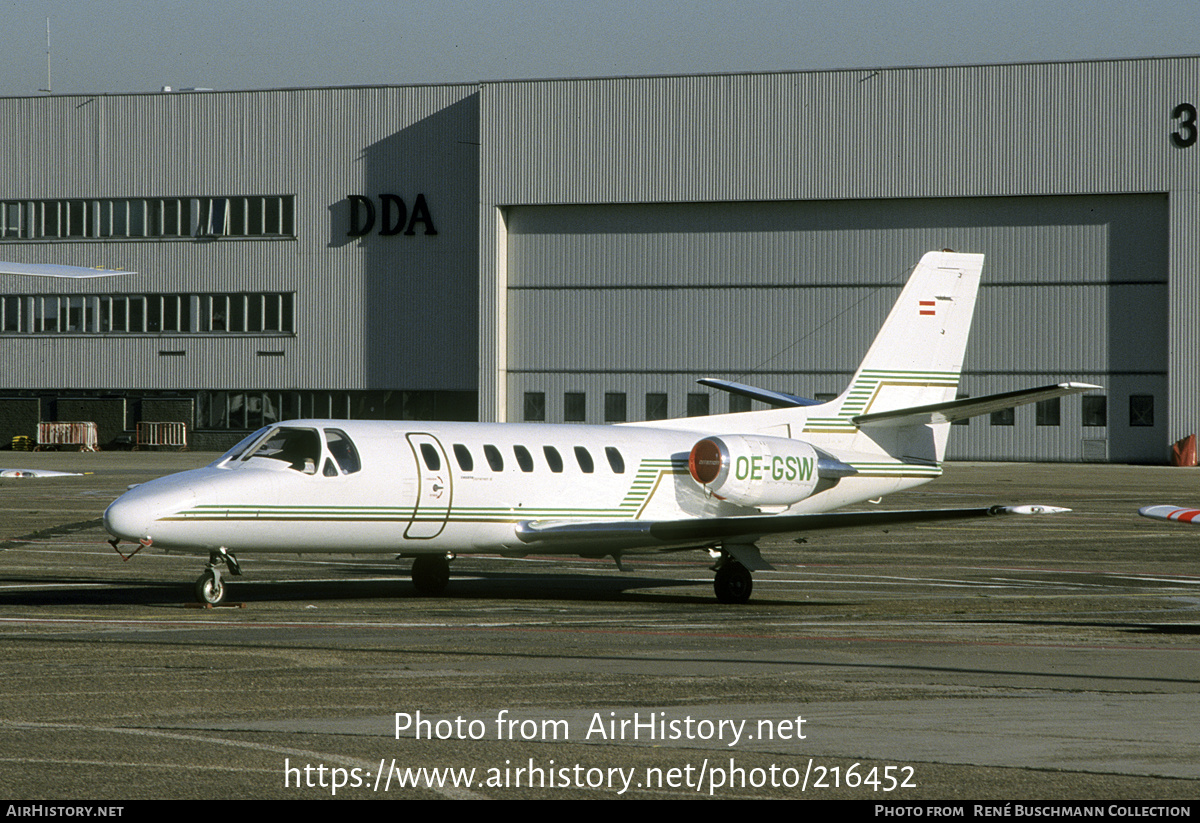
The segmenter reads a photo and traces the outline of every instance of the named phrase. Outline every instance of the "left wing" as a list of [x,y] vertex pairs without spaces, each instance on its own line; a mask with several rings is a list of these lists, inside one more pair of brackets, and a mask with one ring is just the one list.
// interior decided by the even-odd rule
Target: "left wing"
[[1197,520],[1200,516],[1200,509],[1178,507],[1167,505],[1153,505],[1139,508],[1139,514],[1148,518],[1200,525]]
[[983,508],[815,513],[811,514],[705,518],[662,521],[625,520],[621,521],[595,521],[531,520],[518,522],[515,533],[522,542],[547,547],[568,548],[575,544],[586,544],[611,551],[660,544],[690,544],[700,546],[737,538],[742,542],[750,542],[769,534],[887,525],[900,523],[966,519],[1011,514],[1036,514],[1066,512],[1070,509],[1038,505],[1020,506],[997,506]]

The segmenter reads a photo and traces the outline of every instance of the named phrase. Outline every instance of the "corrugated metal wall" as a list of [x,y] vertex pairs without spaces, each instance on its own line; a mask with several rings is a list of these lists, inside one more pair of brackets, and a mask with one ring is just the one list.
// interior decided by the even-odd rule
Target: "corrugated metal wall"
[[[562,391],[584,392],[594,400],[592,422],[604,420],[600,402],[606,392],[626,392],[629,419],[644,419],[646,392],[665,392],[680,415],[698,376],[725,377],[805,396],[842,390],[896,298],[909,269],[925,250],[946,247],[989,254],[961,390],[976,395],[1074,379],[1110,386],[1119,377],[1125,394],[1150,393],[1165,409],[1167,205],[1165,196],[1125,195],[1104,197],[934,199],[922,201],[823,202],[527,207],[510,211],[508,320],[509,419],[521,419],[525,391],[548,391],[548,420],[563,420]],[[1069,415],[1053,432],[1035,425],[1031,410],[1023,411],[1014,428],[995,429],[985,419],[955,430],[952,452],[958,458],[1079,459],[1082,449],[1077,397],[1062,402]],[[1145,460],[1145,443],[1165,438],[1164,415],[1152,429],[1132,432],[1115,413],[1106,436],[1111,456]],[[726,411],[726,398],[712,399],[713,411]],[[899,260],[882,260],[888,248],[906,256]]]
[[[802,323],[822,323],[836,298],[811,291],[796,298],[795,273],[848,285],[901,276],[925,249],[947,247],[989,255],[964,390],[975,395],[1068,378],[1108,384],[1109,431],[1080,430],[1077,398],[1065,402],[1059,430],[1029,425],[991,433],[985,420],[957,429],[953,441],[958,456],[1021,459],[1078,459],[1084,439],[1099,441],[1109,459],[1160,460],[1171,440],[1200,429],[1200,373],[1182,365],[1196,354],[1194,323],[1185,319],[1200,277],[1200,222],[1194,219],[1198,146],[1180,146],[1171,135],[1188,136],[1188,114],[1173,114],[1180,103],[1197,104],[1200,58],[1104,62],[483,84],[481,91],[481,416],[519,419],[524,391],[558,392],[569,383],[604,391],[585,368],[612,361],[630,386],[630,418],[641,417],[634,391],[688,392],[693,368],[762,375],[767,385],[781,337],[749,328],[738,312],[777,321],[793,303]],[[846,366],[839,361],[882,315],[854,321],[855,331],[830,332],[830,345],[779,371],[812,377],[814,387],[779,386],[799,393],[837,391]],[[1155,394],[1154,426],[1128,427],[1128,395]],[[588,316],[648,340],[644,353],[615,333],[595,337]],[[587,330],[579,346],[553,343],[553,334],[577,334]],[[827,382],[812,370],[814,362],[838,364]],[[652,381],[647,352],[663,352]],[[548,331],[549,352],[533,343],[541,329]],[[723,324],[712,338],[695,332]]]
[[[295,337],[265,339],[244,336],[107,338],[62,336],[4,337],[4,388],[129,389],[266,388],[473,390],[476,384],[478,105],[476,85],[0,99],[0,200],[68,198],[140,198],[294,194],[296,207],[296,238],[0,242],[0,260],[126,267],[140,272],[131,277],[73,282],[8,277],[0,281],[0,293],[111,293],[295,291],[298,305]],[[418,193],[426,197],[437,235],[349,237],[348,195],[377,196],[394,193],[411,209]],[[159,357],[165,343],[186,356]],[[257,357],[262,348],[285,351],[285,356]]]

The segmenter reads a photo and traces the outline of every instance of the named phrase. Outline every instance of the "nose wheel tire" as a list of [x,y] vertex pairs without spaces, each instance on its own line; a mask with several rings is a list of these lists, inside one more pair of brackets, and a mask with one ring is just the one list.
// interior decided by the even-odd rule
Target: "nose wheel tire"
[[733,561],[724,563],[717,571],[714,583],[714,588],[718,601],[722,603],[741,604],[749,601],[753,586],[753,580],[750,571],[740,563]]
[[195,583],[195,594],[198,602],[214,606],[218,605],[224,601],[226,590],[218,572],[214,569],[206,569]]

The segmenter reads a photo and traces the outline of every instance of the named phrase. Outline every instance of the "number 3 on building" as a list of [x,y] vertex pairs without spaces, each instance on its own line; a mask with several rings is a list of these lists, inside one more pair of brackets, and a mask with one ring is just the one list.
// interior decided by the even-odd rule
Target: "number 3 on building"
[[1195,106],[1189,103],[1181,103],[1172,110],[1172,118],[1179,121],[1178,129],[1171,133],[1171,139],[1176,147],[1185,148],[1194,144],[1197,139],[1197,110]]

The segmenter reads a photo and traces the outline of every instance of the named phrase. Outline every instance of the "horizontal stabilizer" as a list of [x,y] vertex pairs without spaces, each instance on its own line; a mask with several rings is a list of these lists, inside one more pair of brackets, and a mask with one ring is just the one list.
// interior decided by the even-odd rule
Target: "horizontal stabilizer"
[[766,403],[774,407],[796,407],[820,405],[822,401],[815,400],[768,390],[739,383],[715,378],[702,378],[695,381],[699,384],[709,386],[733,394],[743,396]]
[[622,521],[580,522],[545,520],[523,521],[516,526],[516,535],[523,543],[562,548],[574,543],[585,544],[591,547],[630,545],[644,545],[647,537],[669,544],[678,543],[705,544],[738,539],[742,542],[770,534],[889,525],[901,523],[967,519],[991,516],[1049,514],[1070,511],[1062,508],[1038,505],[950,509],[814,513],[810,514],[704,518],[664,521]]
[[859,427],[874,426],[900,426],[947,423],[1057,397],[1097,390],[1104,387],[1082,383],[1063,383],[1038,388],[1021,390],[958,400],[924,406],[903,408],[879,413],[860,415],[851,419]]
[[92,278],[119,275],[134,274],[137,272],[93,267],[85,267],[50,264],[31,264],[7,262],[0,261],[0,274],[37,276],[63,278]]

